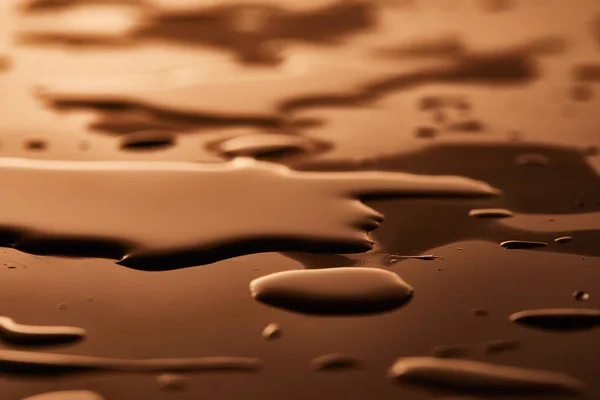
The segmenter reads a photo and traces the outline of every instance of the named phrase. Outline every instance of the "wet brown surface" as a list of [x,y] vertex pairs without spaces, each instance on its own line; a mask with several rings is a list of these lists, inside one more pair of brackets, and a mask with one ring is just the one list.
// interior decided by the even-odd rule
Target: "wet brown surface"
[[[19,323],[8,328],[84,329],[86,340],[35,349],[6,342],[0,356],[2,398],[18,400],[45,392],[50,399],[129,399],[212,398],[361,399],[498,398],[568,398],[572,388],[584,399],[600,398],[597,328],[600,269],[600,170],[597,91],[600,80],[599,7],[596,1],[528,0],[299,1],[39,0],[0,3],[0,178],[3,182],[0,263],[0,314]],[[398,298],[390,281],[345,274],[355,267],[381,269],[415,290],[409,302],[366,312],[365,306]],[[248,285],[263,277],[284,304],[252,298]],[[305,282],[276,280],[282,271],[315,273]],[[399,374],[420,381],[407,384],[388,378],[388,371],[400,357]],[[259,372],[212,371],[237,360]],[[539,242],[546,246],[506,249],[499,244]],[[470,196],[488,190],[488,184],[503,191],[499,196]],[[346,312],[323,313],[333,303]],[[186,365],[191,371],[165,378]]]

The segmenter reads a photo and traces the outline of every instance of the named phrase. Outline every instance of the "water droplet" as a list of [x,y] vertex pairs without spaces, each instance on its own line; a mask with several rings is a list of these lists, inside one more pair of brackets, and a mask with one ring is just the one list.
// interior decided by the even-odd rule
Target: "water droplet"
[[47,142],[45,140],[39,139],[31,139],[24,142],[24,147],[28,150],[39,151],[46,150],[47,146]]
[[469,216],[481,218],[504,218],[513,217],[514,213],[510,210],[498,208],[493,208],[489,209],[473,209],[469,211]]
[[471,314],[474,316],[481,317],[487,316],[489,315],[488,311],[481,309],[475,308],[471,310]]
[[398,359],[390,369],[389,373],[392,378],[399,382],[404,382],[431,387],[443,387],[456,390],[477,393],[490,393],[496,395],[500,393],[541,392],[581,392],[584,386],[582,382],[565,374],[555,372],[522,368],[472,361],[431,357],[409,357]]
[[254,298],[265,303],[299,312],[315,314],[361,314],[387,311],[401,306],[411,299],[414,290],[397,275],[392,272],[380,269],[360,267],[340,267],[329,269],[286,271],[272,274],[253,280],[250,284],[250,290]]
[[265,327],[262,333],[263,338],[268,339],[272,339],[279,338],[281,335],[281,330],[280,326],[276,323],[271,323]]
[[184,390],[189,386],[189,382],[188,378],[182,375],[176,374],[168,373],[166,374],[162,374],[157,377],[157,381],[160,389],[168,391]]
[[522,311],[512,314],[509,318],[512,322],[540,329],[557,330],[577,330],[590,329],[596,326],[600,323],[600,310],[592,309],[557,308],[559,309],[539,309]]
[[345,354],[337,353],[329,354],[317,357],[311,361],[311,365],[314,370],[328,370],[351,369],[359,368],[362,363],[359,359]]
[[542,242],[532,241],[510,240],[501,243],[500,246],[506,249],[529,249],[541,247],[548,246],[548,243]]
[[104,400],[104,398],[98,394],[90,391],[82,390],[76,390],[72,391],[62,391],[43,393],[28,397],[22,400]]
[[0,338],[4,341],[25,345],[55,344],[78,341],[82,339],[86,336],[85,330],[76,327],[60,326],[38,326],[18,324],[8,317],[0,317]]
[[417,127],[415,132],[415,136],[421,138],[432,138],[438,135],[439,131],[437,128],[428,126],[421,126]]
[[590,101],[593,97],[593,90],[589,85],[583,85],[579,84],[581,85],[576,85],[571,88],[570,94],[572,99],[576,101],[583,102]]
[[559,237],[554,240],[557,243],[566,243],[571,242],[573,238],[570,236],[561,236],[563,237]]
[[0,350],[3,371],[24,374],[46,374],[90,371],[141,372],[164,372],[169,373],[187,371],[255,371],[262,369],[262,362],[257,358],[234,357],[171,358],[165,359],[140,359],[134,360],[106,358],[100,357],[46,353],[39,353],[27,351]]
[[436,346],[431,349],[431,353],[433,357],[448,358],[458,358],[467,356],[469,352],[469,346],[465,345],[443,345],[441,346]]
[[580,301],[586,301],[591,297],[589,293],[582,290],[577,290],[572,293],[572,296],[575,300]]
[[141,131],[127,134],[122,137],[120,147],[124,150],[154,150],[165,149],[163,148],[174,146],[176,142],[176,136],[170,132],[158,131]]
[[534,153],[528,153],[517,156],[516,161],[517,165],[524,166],[545,166],[550,163],[550,159],[546,156],[542,154]]
[[498,340],[496,341],[492,341],[488,342],[484,345],[484,349],[485,353],[497,353],[515,350],[519,349],[521,347],[521,343],[519,341],[511,340]]
[[68,304],[66,303],[60,303],[56,305],[59,310],[63,310],[68,309]]
[[228,157],[241,157],[268,158],[279,157],[294,154],[322,152],[332,146],[327,143],[307,137],[282,134],[265,133],[261,134],[256,133],[244,135],[217,142],[208,146],[213,148],[219,153]]

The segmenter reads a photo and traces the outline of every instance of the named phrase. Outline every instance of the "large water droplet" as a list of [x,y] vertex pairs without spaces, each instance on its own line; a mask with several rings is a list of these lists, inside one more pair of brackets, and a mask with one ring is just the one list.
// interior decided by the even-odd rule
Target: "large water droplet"
[[498,208],[493,208],[489,209],[473,209],[469,211],[469,216],[481,218],[504,218],[513,217],[514,213],[510,210]]
[[542,242],[532,241],[512,240],[511,240],[500,243],[502,244],[499,245],[507,249],[528,249],[548,246],[548,243]]
[[253,296],[258,300],[268,304],[298,312],[320,314],[361,314],[387,311],[399,307],[409,301],[413,294],[413,289],[397,275],[389,271],[374,268],[352,267],[340,267],[329,269],[286,271],[272,274],[253,280],[250,285],[250,290]]

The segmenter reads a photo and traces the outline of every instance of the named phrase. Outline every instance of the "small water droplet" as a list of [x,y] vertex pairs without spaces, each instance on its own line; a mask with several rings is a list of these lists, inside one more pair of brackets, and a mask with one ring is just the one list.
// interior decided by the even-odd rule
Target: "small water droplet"
[[47,147],[47,143],[45,140],[41,139],[31,139],[24,142],[24,146],[27,150],[40,151],[45,150]]
[[265,327],[262,332],[262,334],[263,338],[268,339],[272,339],[279,338],[281,335],[281,330],[280,326],[276,323],[271,323]]
[[361,361],[354,357],[345,354],[337,353],[329,354],[317,357],[311,361],[311,365],[314,370],[328,370],[351,369],[358,368],[362,363]]
[[66,303],[59,303],[58,305],[57,303],[57,308],[61,310],[69,309],[68,308],[68,304]]
[[506,249],[528,249],[548,246],[548,243],[542,242],[532,241],[511,240],[500,243],[500,246]]
[[572,293],[572,296],[575,300],[580,301],[586,301],[591,297],[589,293],[585,291],[581,290],[577,290]]
[[474,316],[481,317],[488,316],[489,314],[487,310],[475,308],[471,310],[471,314]]
[[174,146],[176,142],[176,136],[170,132],[158,131],[140,131],[127,134],[122,137],[120,147],[124,150],[152,150],[165,149],[163,148]]
[[428,126],[421,126],[417,127],[415,132],[415,136],[419,138],[433,138],[438,135],[439,132],[437,128]]
[[497,353],[515,350],[519,349],[521,347],[521,343],[519,341],[511,340],[499,340],[487,342],[484,346],[484,353]]
[[514,213],[510,210],[498,208],[491,208],[489,209],[474,209],[470,210],[468,215],[473,217],[484,218],[504,218],[513,217]]
[[593,97],[593,89],[587,85],[579,84],[572,87],[570,92],[571,98],[575,101],[581,102],[585,102],[590,101]]
[[188,378],[182,375],[176,374],[168,373],[166,374],[162,374],[157,377],[157,381],[160,389],[163,390],[170,391],[183,390],[187,388],[189,384]]
[[433,357],[448,358],[455,358],[464,357],[468,355],[469,351],[469,346],[465,345],[443,345],[439,346],[436,346],[431,349],[431,353]]

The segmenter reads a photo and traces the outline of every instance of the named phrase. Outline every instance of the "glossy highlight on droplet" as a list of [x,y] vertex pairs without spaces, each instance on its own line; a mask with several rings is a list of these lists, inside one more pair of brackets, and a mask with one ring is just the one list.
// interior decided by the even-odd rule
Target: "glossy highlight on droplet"
[[514,213],[510,210],[498,208],[493,208],[491,209],[474,209],[470,210],[468,215],[473,217],[482,218],[506,218],[513,217]]
[[318,314],[365,314],[389,311],[404,305],[412,298],[413,289],[396,274],[386,270],[363,267],[340,267],[329,269],[285,271],[272,274],[253,280],[250,284],[250,290],[253,297],[257,300],[270,305],[301,313]]
[[580,393],[584,387],[583,383],[574,378],[562,373],[548,371],[506,366],[481,362],[431,357],[408,357],[398,359],[389,371],[390,377],[401,383],[408,383],[431,388],[444,388],[476,394],[497,394],[501,393],[512,394],[560,393]]
[[278,323],[270,323],[263,329],[262,334],[263,338],[267,340],[275,339],[281,336],[281,329]]

